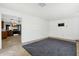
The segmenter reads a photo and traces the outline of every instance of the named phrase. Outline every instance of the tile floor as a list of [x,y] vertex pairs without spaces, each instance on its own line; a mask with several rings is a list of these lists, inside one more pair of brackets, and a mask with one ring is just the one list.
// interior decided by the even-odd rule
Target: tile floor
[[0,50],[0,56],[30,56],[30,54],[22,47],[21,42],[21,36],[17,36],[19,35],[15,36],[6,38],[8,39],[3,39],[3,49]]
[[76,48],[77,56],[79,56],[79,41],[76,41]]

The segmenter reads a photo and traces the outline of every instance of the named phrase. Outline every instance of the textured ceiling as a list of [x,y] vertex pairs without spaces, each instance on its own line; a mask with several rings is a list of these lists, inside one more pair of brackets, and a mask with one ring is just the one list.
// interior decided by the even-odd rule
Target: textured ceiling
[[77,3],[46,3],[43,7],[39,5],[41,4],[37,3],[23,3],[25,4],[21,3],[17,4],[19,3],[3,3],[1,4],[0,5],[0,6],[10,9],[18,11],[24,13],[35,16],[45,19],[50,20],[60,19],[72,17],[76,15],[78,12],[79,14],[79,4]]

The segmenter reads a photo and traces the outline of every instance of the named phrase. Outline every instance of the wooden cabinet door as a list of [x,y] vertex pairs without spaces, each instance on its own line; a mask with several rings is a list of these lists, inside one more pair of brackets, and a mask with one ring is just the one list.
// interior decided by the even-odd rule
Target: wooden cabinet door
[[5,39],[9,36],[8,35],[7,31],[3,31],[2,34],[2,38]]

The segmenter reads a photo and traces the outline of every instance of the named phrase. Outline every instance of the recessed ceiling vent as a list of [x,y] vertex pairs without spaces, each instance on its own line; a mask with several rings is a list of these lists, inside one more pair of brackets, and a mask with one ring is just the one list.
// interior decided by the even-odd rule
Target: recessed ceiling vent
[[44,3],[39,3],[39,6],[44,7],[47,5]]

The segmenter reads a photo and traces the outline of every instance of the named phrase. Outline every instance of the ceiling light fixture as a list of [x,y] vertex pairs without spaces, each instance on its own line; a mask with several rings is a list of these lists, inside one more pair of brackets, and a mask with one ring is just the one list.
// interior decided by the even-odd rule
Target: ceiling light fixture
[[39,3],[39,6],[44,7],[47,5],[44,3]]

